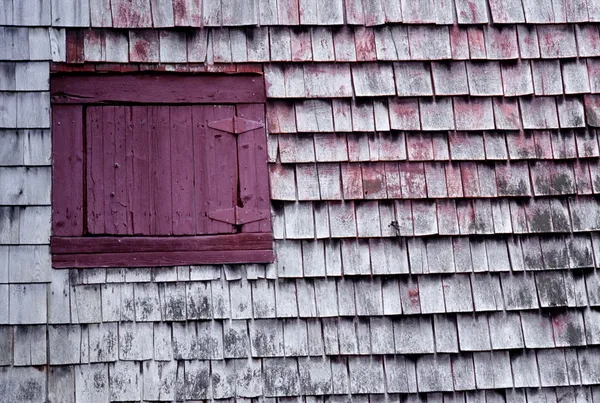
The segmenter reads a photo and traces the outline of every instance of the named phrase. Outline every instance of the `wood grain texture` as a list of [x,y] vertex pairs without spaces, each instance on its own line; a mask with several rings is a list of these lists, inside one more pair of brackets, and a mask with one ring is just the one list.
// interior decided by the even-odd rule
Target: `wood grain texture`
[[165,252],[174,251],[178,252],[193,251],[216,251],[268,249],[272,247],[272,237],[270,233],[241,233],[235,234],[200,236],[190,236],[168,237],[162,236],[140,237],[134,236],[118,237],[103,236],[95,237],[69,237],[55,236],[51,238],[51,249],[53,254],[62,254],[115,253],[140,252]]
[[266,263],[273,262],[274,258],[273,250],[260,250],[242,251],[238,250],[226,251],[196,251],[174,252],[149,252],[117,253],[75,254],[53,255],[53,268],[87,268],[110,267],[131,267],[129,268],[156,266],[176,266],[194,264],[223,264],[246,263]]
[[235,75],[227,76],[221,75],[201,76],[157,74],[139,75],[124,75],[82,76],[57,76],[52,78],[51,89],[52,101],[56,104],[66,103],[73,104],[105,103],[109,102],[146,103],[166,103],[171,104],[188,103],[247,103],[266,102],[264,81],[261,77],[246,75]]
[[83,116],[82,107],[77,105],[69,106],[65,105],[53,107],[53,147],[54,175],[52,196],[53,214],[53,233],[57,235],[73,236],[83,234],[83,126]]

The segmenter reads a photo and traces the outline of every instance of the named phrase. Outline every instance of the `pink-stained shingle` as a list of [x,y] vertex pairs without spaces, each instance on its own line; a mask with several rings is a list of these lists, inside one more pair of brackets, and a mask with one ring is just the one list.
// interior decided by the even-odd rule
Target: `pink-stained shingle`
[[278,101],[268,103],[267,108],[267,116],[268,128],[270,133],[294,133],[297,131],[296,124],[296,118],[294,105],[292,102]]
[[530,98],[522,98],[519,100],[523,125],[524,129],[543,129],[558,128],[559,126],[555,99],[548,97],[534,97]]
[[587,65],[584,60],[578,59],[580,60],[574,60],[564,61],[562,64],[562,78],[563,76],[565,94],[588,93],[590,92],[590,88]]
[[296,200],[295,172],[293,165],[275,164],[271,164],[269,167],[269,176],[272,184],[271,187],[271,198],[275,200]]
[[492,101],[490,98],[466,98],[458,97],[454,99],[454,109],[456,130],[492,130],[495,128]]
[[488,5],[486,0],[455,0],[456,6],[457,15],[459,24],[473,24],[488,23],[488,14],[487,16]]
[[552,4],[551,2],[539,2],[535,0],[522,0],[524,9],[526,22],[532,24],[537,24],[552,23],[556,22]]
[[435,4],[433,0],[424,0],[420,2],[416,2],[409,0],[401,0],[403,21],[406,23],[415,24],[422,24],[435,23]]
[[503,95],[502,84],[502,80],[499,62],[467,62],[467,73],[468,77],[470,94],[480,96]]
[[572,128],[585,127],[585,116],[583,103],[581,99],[570,97],[569,98],[559,99],[557,103],[560,127],[563,128]]
[[396,84],[397,94],[402,97],[409,96],[420,96],[433,95],[433,89],[431,79],[430,67],[428,63],[414,62],[403,62],[399,63],[394,63],[394,69]]
[[431,137],[431,133],[423,132],[418,133],[408,133],[406,136],[406,140],[407,156],[409,160],[414,161],[428,161],[434,159],[432,141]]
[[592,57],[600,55],[600,36],[597,24],[578,24],[575,28],[578,51],[580,57]]
[[129,57],[130,61],[135,62],[155,63],[159,62],[159,44],[158,31],[142,30],[138,31],[129,31]]
[[478,172],[476,163],[471,162],[460,162],[460,168],[463,188],[464,196],[470,198],[481,197],[481,191],[480,189]]
[[355,43],[356,55],[358,61],[373,61],[377,60],[376,47],[375,35],[373,30],[369,28],[361,27],[356,27],[354,34]]
[[344,0],[344,6],[346,18],[346,23],[350,25],[365,25],[365,17],[363,9],[363,4],[361,0]]
[[161,31],[159,36],[160,48],[160,59],[161,63],[184,63],[187,61],[187,57],[186,34],[183,32],[177,32]]
[[[301,65],[295,64],[286,64],[283,72],[284,78],[285,96],[289,98],[301,98],[306,97],[306,91],[305,84],[304,71]],[[266,65],[265,67],[265,77],[266,75]]]
[[513,133],[507,134],[506,138],[510,159],[532,159],[537,157],[535,138],[534,134],[529,131],[524,131],[523,130]]
[[354,30],[349,27],[345,26],[335,30],[333,34],[334,49],[336,61],[356,61],[356,51],[354,34]]
[[374,99],[374,110],[375,126],[375,130],[379,132],[390,132],[389,112],[387,104],[387,99]]
[[352,67],[352,81],[354,85],[354,92],[356,97],[381,96],[396,95],[396,90],[394,84],[394,73],[391,64],[375,63],[362,63]]
[[316,164],[296,164],[296,184],[298,200],[320,200],[320,193],[318,181],[317,168]]
[[443,130],[452,130],[455,128],[454,117],[451,98],[439,98],[434,100],[430,99],[420,99],[419,103],[422,129],[425,130],[434,130],[438,131]]
[[320,164],[317,166],[318,170],[318,177],[321,199],[324,200],[338,200],[342,198],[342,183],[340,169],[340,164]]
[[471,26],[467,28],[468,43],[470,55],[470,59],[487,59],[487,55],[485,39],[485,34],[483,28],[478,26]]
[[355,133],[347,133],[348,160],[353,162],[360,161],[371,161],[368,136],[363,134]]
[[419,104],[418,99],[408,99],[390,98],[389,102],[390,126],[392,130],[419,130],[421,127],[420,123]]
[[326,28],[317,27],[313,27],[311,31],[312,51],[313,56],[313,60],[321,62],[326,61],[335,61],[334,48],[333,37],[330,29]]
[[271,57],[270,53],[269,38],[269,29],[265,28],[260,28],[246,28],[247,36],[247,41],[248,61],[258,62],[263,61],[269,61]]
[[483,136],[484,138],[485,151],[485,155],[487,160],[504,160],[508,159],[508,151],[506,145],[506,140],[505,136],[503,132],[484,132]]
[[296,27],[290,31],[291,51],[292,57],[292,61],[298,62],[313,61],[312,45],[311,32],[310,28],[302,28]]
[[351,107],[352,115],[352,123],[353,131],[358,132],[371,132],[375,131],[374,113],[372,101],[357,101],[352,103]]
[[403,21],[402,17],[402,13],[401,2],[394,0],[383,0],[383,9],[385,16],[385,22],[401,22]]
[[385,168],[383,163],[362,163],[361,166],[362,172],[363,188],[364,198],[369,199],[383,199],[387,198],[387,185],[385,179]]
[[370,26],[381,25],[385,23],[386,19],[383,9],[383,5],[381,0],[363,0],[363,8],[365,23],[366,26]]
[[374,33],[375,31],[376,52],[378,60],[387,60],[394,61],[398,60],[398,55],[396,51],[396,47],[393,35],[392,34],[392,30],[390,26],[384,26],[375,28]]
[[426,198],[426,181],[424,167],[422,163],[399,163],[399,169],[401,181],[401,186],[403,198]]
[[428,26],[408,26],[408,35],[409,39],[411,60],[451,59],[451,54],[450,39],[448,27],[444,26],[438,26],[434,27]]
[[587,124],[594,127],[600,127],[600,96],[594,95],[586,95],[584,97],[585,115]]
[[554,58],[577,57],[577,46],[575,38],[575,34],[573,26],[565,25],[545,25],[537,27],[540,46],[541,58]]
[[118,28],[147,28],[152,27],[150,1],[148,0],[135,0],[131,1],[121,0],[111,0],[111,6],[113,27]]
[[287,134],[282,133],[278,137],[280,159],[282,163],[311,163],[315,161],[314,144],[313,137],[309,135]]
[[535,26],[527,25],[517,25],[517,31],[519,43],[520,54],[521,58],[527,59],[532,58],[540,58],[540,50],[537,31]]
[[465,95],[469,94],[465,62],[432,62],[431,67],[432,71],[433,85],[436,95],[446,96],[449,95]]
[[465,161],[474,160],[485,160],[485,155],[483,137],[481,133],[473,133],[456,131],[448,134],[451,160],[467,160]]
[[351,109],[350,102],[346,100],[338,100],[334,99],[332,103],[333,111],[334,124],[336,132],[348,132],[352,131],[352,122]]
[[470,58],[469,41],[467,28],[460,28],[457,24],[449,28],[451,55],[453,60],[465,60]]
[[525,19],[522,5],[520,0],[490,0],[489,3],[492,19],[493,22],[497,24],[508,23],[524,23]]
[[559,95],[563,93],[563,83],[560,62],[557,60],[548,61],[542,60],[537,60],[532,62],[532,67],[534,83],[534,90],[536,95]]
[[333,0],[328,2],[324,2],[316,1],[317,7],[317,23],[320,25],[342,25],[344,22],[344,5],[343,0]]
[[498,97],[493,100],[495,124],[497,129],[502,130],[519,130],[522,126],[518,103],[516,99],[511,100],[506,98],[502,99]]
[[567,22],[588,22],[589,18],[587,7],[587,0],[562,0],[565,7],[565,13]]
[[299,132],[331,132],[334,130],[331,105],[330,101],[316,100],[306,100],[308,101],[296,102],[296,117],[297,127]]
[[587,130],[575,132],[576,141],[577,149],[577,153],[578,157],[583,158],[598,157],[600,154],[596,130],[592,129],[587,129]]
[[436,15],[436,23],[442,25],[452,25],[456,24],[455,9],[454,4],[454,0],[434,0],[435,9]]
[[351,97],[353,94],[351,83],[352,82],[350,68],[349,64],[306,64],[304,67],[304,83],[307,97],[314,98]]
[[533,85],[533,80],[530,63],[529,61],[519,61],[512,63],[504,63],[501,65],[502,73],[502,79],[504,94],[506,96],[519,96],[532,94],[534,90]]
[[463,197],[462,177],[461,176],[460,164],[457,162],[453,162],[446,166],[446,181],[447,185],[448,197],[454,198],[459,197]]
[[448,193],[446,183],[445,164],[439,163],[432,163],[428,164],[425,164],[425,170],[427,189],[427,194],[429,198],[444,198],[448,197]]
[[487,55],[489,59],[517,59],[519,56],[519,51],[516,27],[512,26],[504,27],[488,26],[485,31],[486,35]]

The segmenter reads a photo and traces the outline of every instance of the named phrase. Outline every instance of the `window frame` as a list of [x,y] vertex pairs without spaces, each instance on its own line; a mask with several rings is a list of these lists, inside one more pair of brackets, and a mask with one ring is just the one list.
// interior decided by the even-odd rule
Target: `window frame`
[[[52,264],[54,268],[116,267],[141,267],[231,263],[266,263],[274,261],[272,228],[269,205],[270,201],[268,170],[266,155],[266,124],[265,120],[266,94],[264,80],[260,74],[189,74],[152,72],[148,73],[85,74],[51,74],[53,168],[52,183],[52,229],[51,244]],[[255,189],[264,209],[254,211],[254,217],[244,219],[241,215],[249,213],[242,206],[233,208],[234,218],[224,218],[240,231],[232,234],[180,235],[92,235],[86,233],[87,212],[86,177],[85,110],[87,106],[115,105],[237,105],[262,104],[261,122],[234,116],[231,121],[209,122],[210,128],[227,132],[239,138],[244,132],[255,130],[264,131],[264,143],[258,145],[264,149],[264,166],[259,167],[265,174],[255,182],[264,181]],[[245,220],[257,220],[256,215],[268,225],[252,226],[254,232],[243,232]],[[253,162],[258,166],[263,164],[262,160]],[[258,135],[259,141],[263,141],[263,136]]]

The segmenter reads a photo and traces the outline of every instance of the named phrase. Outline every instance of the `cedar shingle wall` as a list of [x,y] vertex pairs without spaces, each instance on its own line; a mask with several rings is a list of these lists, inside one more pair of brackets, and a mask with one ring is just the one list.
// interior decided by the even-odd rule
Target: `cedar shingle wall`
[[[596,128],[600,126],[600,5],[594,0],[343,0],[77,0],[3,0],[0,9],[0,402],[81,402],[231,399],[327,400],[487,403],[600,402],[600,232],[600,148]],[[48,80],[51,62],[98,62],[97,70],[263,71],[268,85],[269,153],[273,226],[277,259],[275,264],[132,269],[54,270],[50,269],[50,136]]]

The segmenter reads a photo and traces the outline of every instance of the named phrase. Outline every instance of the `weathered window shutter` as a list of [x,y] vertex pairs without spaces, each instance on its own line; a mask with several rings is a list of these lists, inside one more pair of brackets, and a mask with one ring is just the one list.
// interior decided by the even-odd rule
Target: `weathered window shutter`
[[228,133],[228,138],[236,143],[231,151],[231,161],[236,163],[237,177],[239,185],[235,191],[234,205],[227,208],[210,209],[207,215],[210,219],[242,227],[240,232],[270,232],[270,220],[269,201],[260,194],[268,195],[268,181],[263,180],[268,176],[266,161],[267,157],[264,118],[264,107],[260,105],[250,105],[237,105],[237,115],[207,123],[215,138],[221,138],[225,135],[218,133]]
[[221,105],[199,106],[91,106],[86,108],[87,173],[86,178],[87,204],[87,232],[91,234],[168,235],[216,234],[240,232],[270,232],[269,200],[262,195],[268,195],[266,140],[264,120],[264,109],[262,105]]
[[[61,78],[53,80],[53,233],[51,245],[54,267],[140,267],[191,264],[273,262],[264,103],[264,89],[238,92],[237,85],[240,78],[221,77],[224,85],[217,85],[212,77],[166,75],[157,76],[139,75],[126,80],[120,75],[98,77],[107,85],[89,82],[85,77]],[[247,84],[263,85],[254,77],[246,77]],[[189,93],[191,83],[196,90]]]

